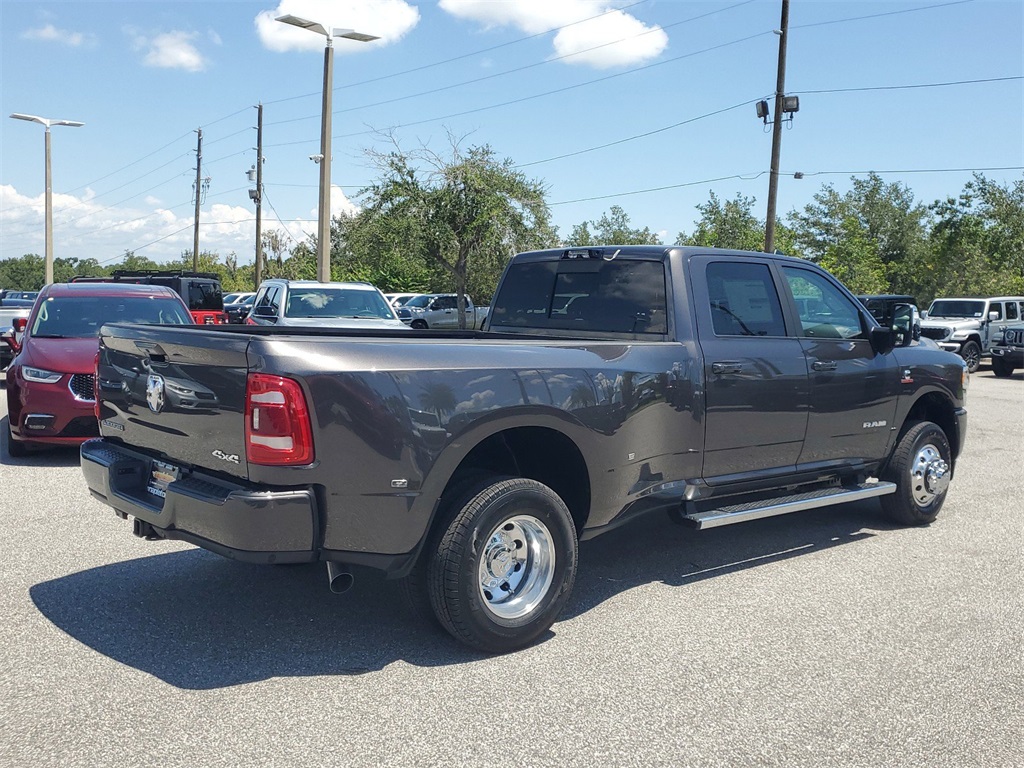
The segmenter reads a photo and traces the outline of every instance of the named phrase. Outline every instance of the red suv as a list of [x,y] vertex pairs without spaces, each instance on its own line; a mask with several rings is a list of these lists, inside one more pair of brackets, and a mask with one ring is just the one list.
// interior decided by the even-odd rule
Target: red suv
[[196,324],[224,324],[230,322],[224,307],[222,290],[218,276],[214,273],[191,272],[187,271],[125,270],[115,270],[110,277],[91,277],[75,276],[71,282],[107,282],[161,285],[169,287],[181,296],[186,303]]
[[7,370],[7,397],[9,424],[6,433],[8,454],[13,457],[25,456],[29,445],[76,445],[99,434],[94,409],[95,360],[98,350],[97,334],[105,322],[192,324],[188,308],[176,292],[165,286],[109,283],[72,283],[45,285],[31,312],[19,352]]

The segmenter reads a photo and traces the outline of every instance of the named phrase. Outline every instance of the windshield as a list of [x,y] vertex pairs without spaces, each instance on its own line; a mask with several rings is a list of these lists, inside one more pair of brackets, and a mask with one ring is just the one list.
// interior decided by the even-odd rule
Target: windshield
[[152,297],[83,296],[79,297],[52,297],[41,303],[30,331],[31,335],[38,338],[83,338],[96,337],[104,323],[123,322],[138,323],[191,324],[192,320],[178,300],[165,297]]
[[316,287],[318,288],[294,288],[289,294],[284,316],[288,318],[312,318],[357,317],[396,319],[391,307],[380,293],[370,290]]
[[928,312],[928,318],[980,318],[984,315],[985,301],[981,300],[936,300],[931,305]]

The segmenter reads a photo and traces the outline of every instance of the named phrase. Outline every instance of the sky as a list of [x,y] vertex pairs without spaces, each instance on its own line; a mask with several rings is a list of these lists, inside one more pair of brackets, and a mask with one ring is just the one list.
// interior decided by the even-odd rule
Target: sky
[[[697,207],[711,199],[753,198],[755,215],[765,218],[772,135],[755,113],[758,99],[774,100],[782,0],[354,0],[61,2],[0,0],[0,260],[44,253],[45,126],[6,117],[14,112],[85,124],[51,127],[54,256],[117,263],[127,250],[160,262],[177,259],[193,245],[198,130],[202,130],[200,249],[253,262],[256,216],[246,172],[256,164],[257,104],[263,104],[263,231],[281,230],[290,247],[317,231],[320,135],[325,36],[274,21],[285,13],[379,37],[375,42],[334,39],[332,213],[357,209],[360,190],[380,178],[369,153],[424,148],[450,158],[453,139],[463,148],[486,145],[544,187],[561,236],[621,206],[635,228],[648,227],[669,244],[700,219]],[[1024,179],[1024,4],[1017,0],[937,0],[862,2],[791,0],[784,93],[799,96],[800,109],[782,129],[778,218],[807,206],[826,183],[845,192],[852,177],[878,172],[886,182],[904,184],[925,204],[959,194],[975,170],[1004,185]]]

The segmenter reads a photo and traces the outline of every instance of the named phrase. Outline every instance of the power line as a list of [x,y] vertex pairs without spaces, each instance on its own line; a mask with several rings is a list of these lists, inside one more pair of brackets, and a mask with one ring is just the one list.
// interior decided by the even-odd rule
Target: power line
[[[421,71],[493,51],[550,34],[609,14],[618,11],[622,11],[644,3],[649,0],[638,0],[633,3],[609,10],[591,17],[493,46],[401,71],[336,87],[333,91],[339,91],[344,89],[373,83],[388,79]],[[276,104],[303,98],[323,96],[321,90],[310,93],[264,102],[265,105]]]
[[[835,170],[811,172],[802,172],[804,177],[824,175],[854,175],[875,174],[879,175],[898,174],[952,173],[1024,170],[1024,166],[1004,166],[1000,167],[954,168],[902,169],[875,170],[877,169],[845,171]],[[733,179],[752,181],[766,175],[769,171],[761,171],[754,174],[738,174],[672,185],[613,193],[603,195],[549,203],[549,207],[656,192]],[[779,175],[791,175],[791,171]]]
[[808,90],[798,90],[792,92],[799,94],[818,94],[837,93],[916,89],[954,86],[961,85],[1024,80],[1024,76],[1008,76],[1000,77],[930,83],[897,85],[891,86],[877,86]]
[[[740,3],[666,25],[660,25],[634,35],[558,56],[495,73],[415,93],[335,111],[331,114],[341,114],[394,103],[422,96],[429,95],[506,76],[567,59],[660,31],[681,25],[748,4],[754,0],[745,0]],[[267,125],[278,125],[314,119],[318,119],[322,116],[317,114],[308,116],[273,122]],[[679,57],[668,61],[674,61],[684,57]]]
[[829,25],[846,22],[864,20],[922,11],[970,3],[974,2],[974,0],[956,0],[953,2],[949,2],[900,10],[834,20],[791,26],[790,29],[801,29]]

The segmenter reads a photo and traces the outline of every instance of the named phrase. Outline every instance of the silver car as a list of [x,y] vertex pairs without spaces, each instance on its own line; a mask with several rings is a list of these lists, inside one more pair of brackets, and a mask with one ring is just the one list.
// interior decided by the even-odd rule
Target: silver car
[[271,279],[261,283],[254,301],[252,310],[246,319],[247,324],[362,329],[407,329],[406,325],[400,321],[392,307],[377,288],[367,283],[345,282],[322,282],[299,280]]

